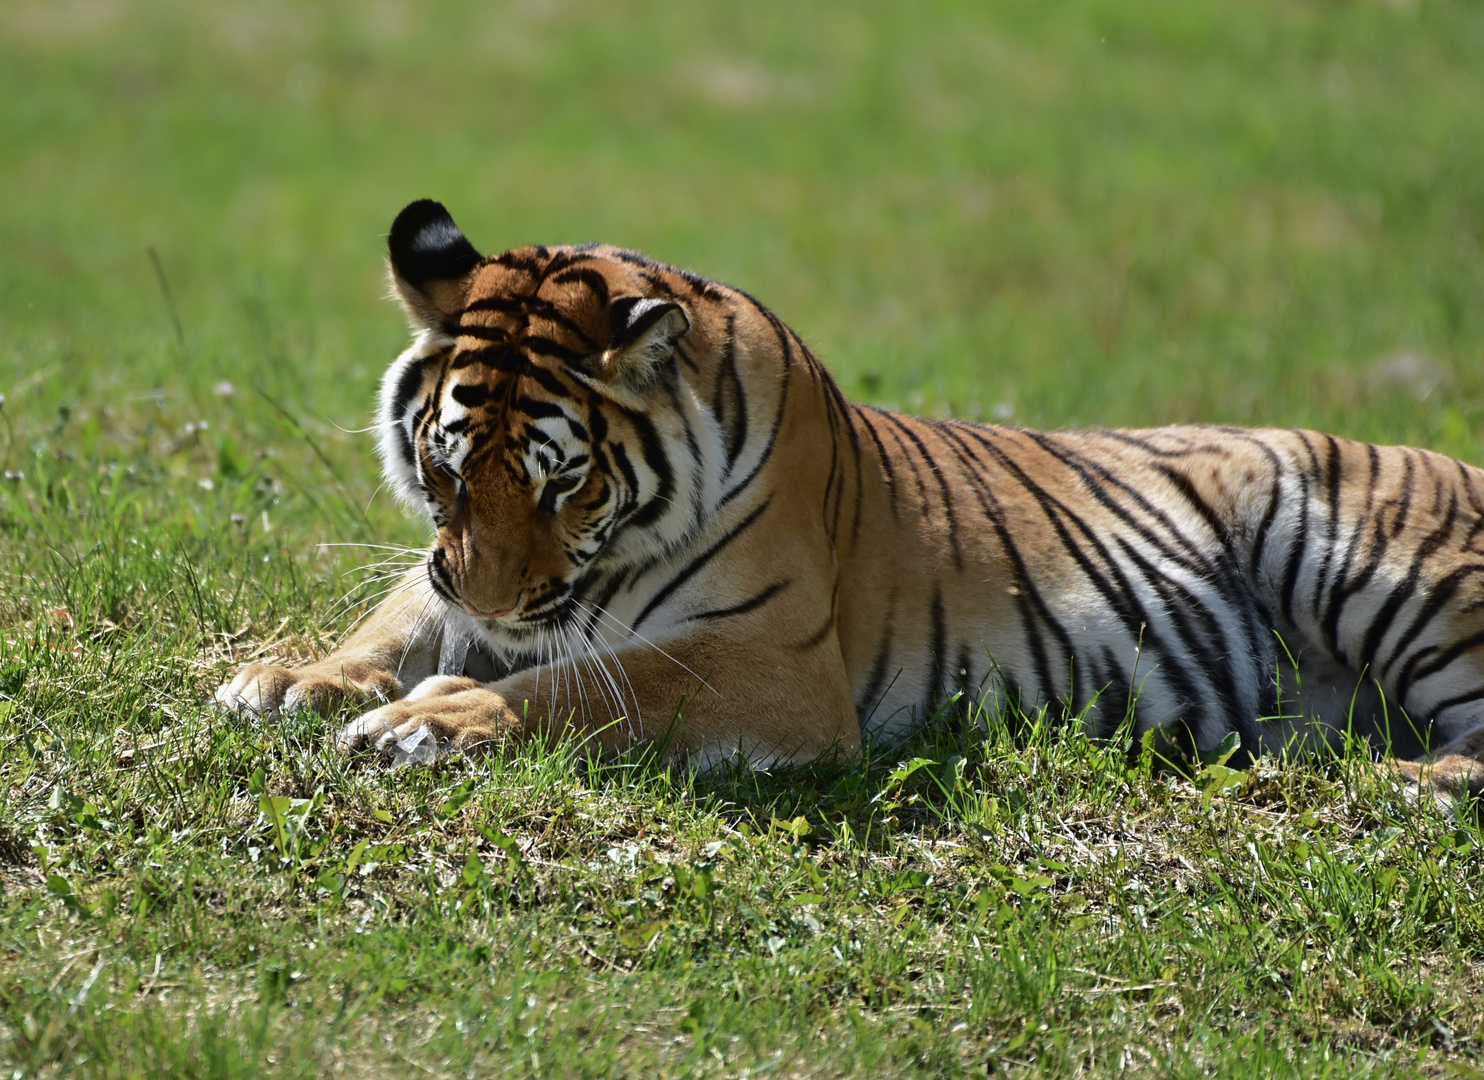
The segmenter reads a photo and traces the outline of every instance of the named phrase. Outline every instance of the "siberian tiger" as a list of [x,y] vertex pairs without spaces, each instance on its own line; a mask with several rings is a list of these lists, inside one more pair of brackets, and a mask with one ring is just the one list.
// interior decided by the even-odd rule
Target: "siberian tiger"
[[1242,757],[1355,732],[1393,750],[1403,777],[1464,791],[1484,741],[1484,471],[1421,449],[1373,446],[1308,431],[1203,427],[1055,432],[913,417],[849,402],[802,340],[749,294],[610,246],[528,247],[482,258],[436,201],[404,208],[388,235],[390,273],[416,337],[383,378],[378,419],[381,460],[392,488],[436,530],[425,561],[330,658],[298,668],[251,664],[216,693],[226,707],[268,717],[289,709],[376,703],[337,736],[341,749],[458,748],[569,733],[613,749],[649,737],[700,767],[730,757],[758,763],[853,752],[866,736],[895,738],[961,693],[1078,716],[1091,737],[1109,737],[1132,709],[1136,728],[1177,727],[1204,752],[1238,735]]

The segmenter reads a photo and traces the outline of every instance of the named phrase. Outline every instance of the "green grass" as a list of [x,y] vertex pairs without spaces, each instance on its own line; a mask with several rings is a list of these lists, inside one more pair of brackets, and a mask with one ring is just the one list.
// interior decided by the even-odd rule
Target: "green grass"
[[363,554],[326,543],[421,541],[377,487],[366,426],[377,376],[406,338],[381,277],[382,235],[399,207],[421,195],[442,199],[481,248],[604,238],[748,288],[807,336],[854,396],[913,409],[1053,425],[1221,421],[1312,425],[1484,459],[1484,10],[1470,2],[791,3],[176,4],[162,0],[15,0],[0,41],[0,773],[0,1066],[22,1076],[434,1074],[805,1076],[1109,1075],[1478,1075],[1484,1035],[1480,830],[1409,803],[1356,757],[1190,779],[1129,765],[1123,748],[1091,746],[1058,719],[928,731],[916,744],[842,767],[695,779],[647,763],[530,755],[388,771],[330,753],[328,719],[259,728],[203,706],[222,673],[249,656],[323,652],[350,621]]

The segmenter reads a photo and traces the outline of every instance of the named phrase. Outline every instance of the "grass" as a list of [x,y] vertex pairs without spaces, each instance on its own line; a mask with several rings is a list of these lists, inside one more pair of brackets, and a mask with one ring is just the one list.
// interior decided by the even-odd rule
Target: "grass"
[[1479,827],[1409,803],[1359,757],[1182,778],[1084,741],[1066,718],[987,715],[845,766],[695,779],[647,762],[533,754],[386,771],[329,752],[330,719],[260,727],[215,715],[202,704],[223,673],[250,656],[323,652],[351,621],[363,554],[330,543],[421,541],[377,487],[366,426],[377,376],[406,336],[380,278],[381,237],[396,209],[416,196],[442,198],[479,246],[611,239],[750,289],[811,339],[854,396],[914,409],[1055,425],[1193,420],[1306,424],[1483,459],[1484,13],[1466,0],[1404,3],[754,4],[182,4],[160,0],[16,0],[0,44],[0,639],[0,1065],[19,1076],[416,1074],[609,1076],[1306,1075],[1477,1075],[1484,1028]]

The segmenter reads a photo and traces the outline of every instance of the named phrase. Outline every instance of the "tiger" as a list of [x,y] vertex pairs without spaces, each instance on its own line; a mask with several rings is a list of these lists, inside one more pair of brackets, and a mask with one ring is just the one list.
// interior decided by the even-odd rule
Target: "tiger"
[[566,737],[614,754],[643,741],[702,770],[731,760],[755,767],[847,757],[974,700],[1009,717],[1055,712],[1095,739],[1178,731],[1203,755],[1235,746],[1234,762],[1366,738],[1405,781],[1453,794],[1477,792],[1484,727],[1484,471],[1425,449],[1372,445],[1314,431],[1202,426],[1054,432],[907,415],[850,401],[804,341],[750,294],[611,245],[529,246],[482,257],[439,202],[417,200],[396,216],[387,239],[388,273],[414,337],[382,378],[376,427],[382,470],[396,497],[434,533],[425,555],[331,656],[300,667],[248,664],[215,693],[222,707],[269,721],[298,708],[358,713],[334,737],[338,749],[425,756]]

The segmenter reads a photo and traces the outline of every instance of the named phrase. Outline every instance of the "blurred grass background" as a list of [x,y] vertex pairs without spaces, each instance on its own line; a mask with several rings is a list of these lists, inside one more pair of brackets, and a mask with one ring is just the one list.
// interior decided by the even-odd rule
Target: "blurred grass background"
[[[9,2],[0,44],[0,385],[12,413],[86,412],[162,389],[208,410],[211,386],[224,377],[349,428],[365,423],[376,377],[406,338],[398,311],[383,300],[382,239],[393,214],[415,196],[441,198],[481,249],[599,239],[630,246],[751,290],[809,338],[855,396],[912,409],[1045,425],[1213,422],[1312,424],[1367,438],[1427,443],[1478,461],[1484,339],[1484,20],[1472,2],[1088,2],[1058,5],[876,2],[730,5],[552,0],[505,3],[178,3],[161,0]],[[176,298],[187,350],[182,358],[146,249],[157,249]],[[360,443],[340,454],[361,481],[371,469]]]

